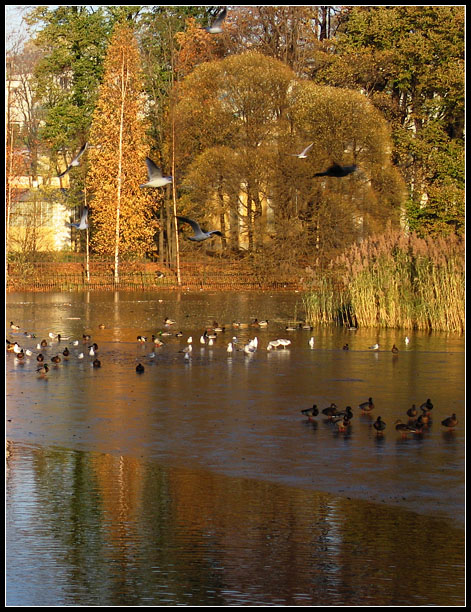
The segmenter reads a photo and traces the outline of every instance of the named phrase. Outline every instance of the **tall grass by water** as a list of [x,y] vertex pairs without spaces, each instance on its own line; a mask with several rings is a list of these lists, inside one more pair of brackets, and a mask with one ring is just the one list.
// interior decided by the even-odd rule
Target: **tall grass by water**
[[369,327],[381,327],[447,331],[463,333],[465,327],[465,273],[464,240],[457,236],[429,237],[421,238],[415,234],[405,235],[401,232],[392,231],[381,236],[368,238],[361,245],[355,245],[332,262],[330,270],[316,289],[305,297],[307,317],[311,324],[328,322]]

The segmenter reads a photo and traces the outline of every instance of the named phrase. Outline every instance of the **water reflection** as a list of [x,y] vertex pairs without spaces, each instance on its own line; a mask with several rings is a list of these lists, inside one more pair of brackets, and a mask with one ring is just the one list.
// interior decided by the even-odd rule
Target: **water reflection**
[[164,467],[154,462],[131,457],[11,444],[7,475],[7,605],[450,605],[460,605],[464,602],[463,533],[444,521],[403,510],[250,479],[231,478],[206,471]]

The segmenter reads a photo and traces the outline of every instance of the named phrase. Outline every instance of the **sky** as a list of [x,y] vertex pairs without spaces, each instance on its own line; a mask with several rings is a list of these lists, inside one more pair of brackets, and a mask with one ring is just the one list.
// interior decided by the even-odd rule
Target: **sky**
[[17,39],[17,35],[25,35],[27,31],[26,26],[22,21],[22,15],[26,6],[14,5],[5,5],[5,46],[7,50],[10,47],[12,39]]

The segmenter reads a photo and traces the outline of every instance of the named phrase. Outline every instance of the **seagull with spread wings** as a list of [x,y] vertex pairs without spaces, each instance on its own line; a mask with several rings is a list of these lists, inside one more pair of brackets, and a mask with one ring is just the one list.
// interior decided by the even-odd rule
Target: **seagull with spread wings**
[[80,163],[80,159],[83,154],[85,151],[89,143],[85,143],[81,148],[78,153],[73,159],[67,168],[62,173],[58,175],[58,179],[64,176],[74,167],[78,166]]
[[227,7],[224,7],[219,13],[216,17],[212,24],[204,29],[209,33],[214,34],[221,33],[223,29],[222,26],[227,13]]
[[176,218],[181,221],[189,224],[192,228],[194,232],[194,235],[188,237],[189,240],[194,241],[200,242],[212,237],[213,235],[217,235],[222,236],[222,232],[218,230],[212,230],[207,232],[201,229],[200,225],[195,221],[186,217],[182,216],[177,216]]
[[314,143],[312,143],[306,147],[301,153],[297,154],[291,154],[289,155],[295,156],[301,159],[305,159],[306,158],[308,153],[312,147]]
[[172,177],[164,177],[160,168],[158,168],[154,162],[150,158],[146,157],[146,163],[148,171],[148,175],[149,179],[147,183],[140,185],[140,187],[162,187],[168,184],[172,183]]
[[75,222],[67,224],[71,227],[75,227],[76,229],[81,230],[88,229],[88,207],[85,206],[83,210],[81,218],[79,222]]

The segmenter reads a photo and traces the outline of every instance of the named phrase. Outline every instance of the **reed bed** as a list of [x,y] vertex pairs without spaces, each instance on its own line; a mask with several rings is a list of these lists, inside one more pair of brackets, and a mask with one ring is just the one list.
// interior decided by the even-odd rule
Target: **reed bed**
[[307,317],[311,324],[328,322],[369,327],[381,327],[447,331],[463,333],[465,328],[465,273],[464,240],[456,236],[421,238],[415,234],[407,235],[391,231],[384,235],[367,239],[360,245],[355,245],[331,263],[331,269],[317,289],[305,297]]

